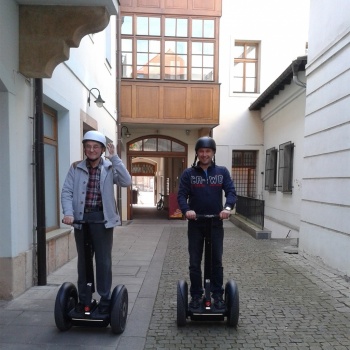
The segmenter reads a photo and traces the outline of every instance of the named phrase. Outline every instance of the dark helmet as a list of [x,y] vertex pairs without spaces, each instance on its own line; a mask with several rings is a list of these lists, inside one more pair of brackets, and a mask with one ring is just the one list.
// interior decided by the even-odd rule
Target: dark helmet
[[214,140],[210,137],[209,136],[205,136],[198,139],[195,146],[195,150],[196,152],[201,148],[209,148],[216,152],[216,144]]

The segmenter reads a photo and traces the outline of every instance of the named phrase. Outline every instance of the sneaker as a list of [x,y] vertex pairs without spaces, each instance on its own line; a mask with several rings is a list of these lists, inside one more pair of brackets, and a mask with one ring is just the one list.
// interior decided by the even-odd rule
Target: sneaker
[[189,307],[192,309],[199,309],[201,306],[202,300],[202,296],[193,296],[190,302]]
[[78,302],[75,307],[75,312],[78,313],[84,313],[85,306],[80,302]]
[[221,295],[219,296],[213,296],[214,302],[214,306],[216,310],[225,310],[226,306],[222,296]]

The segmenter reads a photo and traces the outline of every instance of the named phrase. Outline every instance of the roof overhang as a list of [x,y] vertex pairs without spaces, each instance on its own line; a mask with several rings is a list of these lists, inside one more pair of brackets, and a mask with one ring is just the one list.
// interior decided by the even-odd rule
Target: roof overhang
[[301,71],[305,71],[305,67],[307,63],[307,56],[300,56],[290,64],[287,68],[257,99],[250,105],[249,110],[254,111],[259,110],[267,104],[271,100],[277,95],[278,95],[281,90],[284,90],[285,86],[291,84],[293,78],[293,74],[296,74]]

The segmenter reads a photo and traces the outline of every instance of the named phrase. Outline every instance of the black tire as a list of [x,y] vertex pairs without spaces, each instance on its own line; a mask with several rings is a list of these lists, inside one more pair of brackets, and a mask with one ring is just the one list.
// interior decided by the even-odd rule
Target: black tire
[[113,333],[120,334],[124,332],[126,326],[126,322],[128,313],[128,295],[127,288],[123,285],[119,285],[114,288],[112,293],[111,302],[111,307],[110,322]]
[[164,203],[161,199],[157,204],[157,210],[159,210],[159,211],[163,209],[164,207]]
[[56,297],[54,314],[55,318],[55,322],[58,329],[62,331],[68,331],[72,326],[71,318],[69,316],[69,312],[74,308],[78,301],[78,294],[75,285],[69,282],[63,283],[58,292]]
[[226,283],[225,290],[225,300],[227,307],[227,324],[230,328],[231,327],[237,328],[239,317],[239,294],[238,287],[235,281],[231,280],[230,280]]
[[177,324],[180,328],[186,325],[186,320],[188,312],[188,287],[187,282],[183,280],[179,280],[177,284]]

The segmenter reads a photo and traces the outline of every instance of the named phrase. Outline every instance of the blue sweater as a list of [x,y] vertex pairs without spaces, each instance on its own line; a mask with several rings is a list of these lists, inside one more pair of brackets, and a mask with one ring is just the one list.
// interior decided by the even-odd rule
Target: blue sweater
[[206,173],[197,163],[197,166],[186,169],[181,176],[177,199],[180,208],[184,216],[187,211],[192,210],[196,212],[196,214],[219,214],[223,209],[223,190],[226,198],[226,200],[224,207],[229,206],[233,208],[236,201],[236,193],[233,181],[226,167],[214,165],[209,166]]

